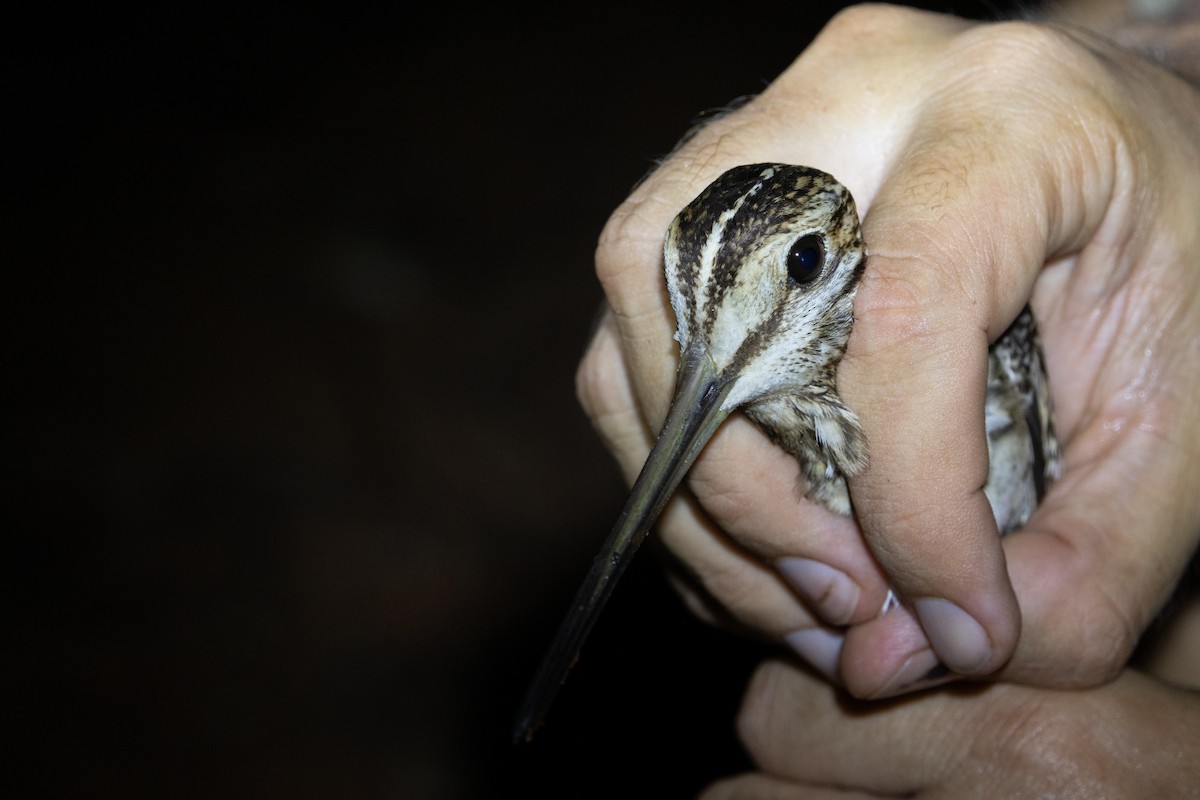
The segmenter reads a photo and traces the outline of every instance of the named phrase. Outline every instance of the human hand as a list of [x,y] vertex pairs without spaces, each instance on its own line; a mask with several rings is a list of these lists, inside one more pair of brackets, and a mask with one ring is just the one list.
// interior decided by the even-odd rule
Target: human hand
[[1200,591],[1195,569],[1183,580],[1165,615],[1137,651],[1135,666],[1104,687],[1068,691],[1010,684],[950,688],[892,701],[869,703],[852,700],[792,663],[768,662],[759,667],[743,700],[738,726],[741,739],[760,770],[719,781],[701,795],[706,800],[725,798],[845,798],[901,795],[907,797],[1064,797],[1195,798],[1200,784]]
[[776,661],[764,664],[755,674],[739,719],[739,733],[760,770],[722,780],[701,793],[702,800],[816,798],[825,800],[880,797],[957,798],[1031,797],[1196,798],[1200,780],[1200,693],[1160,682],[1130,669],[1111,683],[1085,690],[1064,690],[1006,684],[944,689],[881,703],[856,702],[797,665]]
[[[1200,498],[1193,475],[1200,460],[1200,269],[1199,97],[1193,88],[1161,69],[1085,34],[1024,23],[982,25],[895,7],[869,6],[844,11],[760,97],[696,132],[614,212],[597,250],[597,269],[611,307],[580,367],[580,400],[630,480],[639,470],[670,399],[677,351],[661,273],[662,236],[674,214],[722,171],[741,162],[782,161],[828,170],[851,189],[859,205],[870,260],[856,300],[856,323],[839,374],[839,391],[861,419],[871,451],[869,469],[849,482],[856,519],[841,518],[801,497],[797,464],[742,417],[728,420],[690,472],[692,498],[678,497],[659,520],[659,535],[682,567],[685,598],[708,618],[727,618],[781,640],[861,697],[889,696],[947,678],[938,662],[963,675],[989,675],[1044,685],[1091,685],[1115,676],[1174,584],[1200,536]],[[982,487],[987,464],[982,412],[986,348],[1031,297],[1042,333],[1064,455],[1064,473],[1024,530],[1000,542]],[[885,616],[877,614],[890,585],[905,603]]]

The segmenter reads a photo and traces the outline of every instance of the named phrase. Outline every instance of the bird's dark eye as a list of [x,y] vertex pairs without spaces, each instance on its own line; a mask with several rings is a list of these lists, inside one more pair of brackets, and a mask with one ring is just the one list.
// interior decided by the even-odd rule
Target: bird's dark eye
[[823,243],[820,237],[814,234],[810,234],[799,238],[791,245],[786,260],[786,265],[789,279],[798,284],[808,284],[815,280],[821,273],[824,261],[824,250]]

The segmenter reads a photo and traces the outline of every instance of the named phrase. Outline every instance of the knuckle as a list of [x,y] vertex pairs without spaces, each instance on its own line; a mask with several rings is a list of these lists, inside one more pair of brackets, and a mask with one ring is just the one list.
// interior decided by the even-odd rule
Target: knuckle
[[932,289],[922,285],[925,281],[917,279],[911,270],[907,273],[880,265],[881,269],[867,270],[855,300],[855,326],[849,344],[852,349],[848,355],[855,357],[875,357],[890,352],[899,345],[919,344],[930,339],[935,331],[929,316],[930,298],[937,295]]
[[1070,97],[1070,114],[1059,113],[1052,116],[1073,140],[1107,142],[1114,133],[1108,124],[1122,93],[1110,67],[1111,58],[1106,58],[1074,34],[1064,29],[1032,22],[1010,21],[972,27],[962,32],[951,49],[946,66],[959,77],[951,84],[956,88],[953,103],[976,108],[992,125],[1038,137],[1046,136],[1045,120],[1035,116],[1026,121],[1001,122],[995,118],[995,108],[1033,103],[1043,108],[1063,103],[1065,97]]
[[1087,51],[1072,36],[1057,28],[1032,22],[1020,21],[1006,21],[968,28],[959,35],[956,47],[951,52],[957,58],[995,80],[1005,82],[1014,87],[1029,87],[1028,78],[1031,74],[1044,75],[1048,60],[1053,60],[1057,66],[1078,68],[1087,65],[1091,61]]
[[606,292],[610,294],[620,288],[628,270],[645,268],[646,263],[658,260],[668,224],[678,211],[698,194],[706,184],[727,168],[753,159],[753,142],[762,135],[760,130],[766,114],[759,103],[753,101],[733,111],[718,114],[692,131],[677,148],[608,218],[599,236],[595,256],[596,274]]
[[1096,594],[1101,601],[1089,607],[1077,629],[1087,634],[1078,636],[1077,645],[1068,661],[1072,666],[1071,684],[1082,687],[1101,685],[1117,677],[1128,661],[1140,637],[1140,628],[1118,602],[1100,588]]
[[599,347],[597,342],[593,340],[580,362],[575,373],[575,388],[577,400],[589,418],[594,418],[612,413],[619,403],[612,388],[612,359]]
[[1125,611],[1120,600],[1111,596],[1105,587],[1085,584],[1078,589],[1081,596],[1089,598],[1088,602],[1064,608],[1060,619],[1047,621],[1056,633],[1040,666],[1035,677],[1046,684],[1071,688],[1089,688],[1109,682],[1118,676],[1129,660],[1140,638],[1140,628],[1130,614]]
[[636,261],[635,257],[646,247],[647,242],[657,241],[661,242],[663,233],[652,225],[647,212],[654,198],[629,198],[614,210],[606,222],[599,237],[595,254],[596,275],[606,288],[617,279]]
[[835,13],[821,32],[821,37],[829,39],[847,39],[856,43],[864,33],[879,30],[893,30],[916,19],[919,13],[900,6],[882,3],[860,3],[847,6]]
[[[1074,632],[1074,646],[1061,651],[1060,657],[1069,672],[1072,686],[1096,686],[1114,679],[1124,668],[1137,645],[1147,621],[1139,610],[1145,607],[1139,600],[1140,568],[1131,564],[1122,564],[1120,559],[1111,559],[1108,569],[1100,572],[1090,571],[1081,578],[1082,597],[1091,599],[1078,605],[1075,622],[1068,629]],[[1079,524],[1093,529],[1087,540],[1094,543],[1103,543],[1109,538],[1096,520],[1082,520]]]

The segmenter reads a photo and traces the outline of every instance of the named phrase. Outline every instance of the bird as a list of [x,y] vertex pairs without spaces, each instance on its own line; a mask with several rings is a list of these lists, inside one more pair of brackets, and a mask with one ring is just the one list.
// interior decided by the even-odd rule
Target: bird
[[[529,741],[541,723],[623,571],[707,442],[730,414],[739,409],[799,462],[806,496],[843,516],[853,513],[845,477],[858,475],[868,463],[868,444],[859,421],[837,393],[836,373],[854,324],[854,298],[869,260],[855,203],[850,191],[830,174],[808,166],[756,162],[730,168],[713,181],[673,219],[664,236],[663,269],[667,293],[676,319],[679,362],[674,396],[664,424],[612,530],[595,559],[521,704],[514,728],[514,741]],[[984,488],[1002,536],[1024,525],[1062,468],[1041,344],[1028,304],[989,349],[985,413],[990,468]],[[883,612],[896,602],[890,591]]]

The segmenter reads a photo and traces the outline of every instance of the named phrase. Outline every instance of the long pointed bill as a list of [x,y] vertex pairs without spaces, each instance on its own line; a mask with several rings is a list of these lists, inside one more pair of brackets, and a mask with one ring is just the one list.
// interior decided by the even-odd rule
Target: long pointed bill
[[732,386],[732,381],[720,385],[706,350],[692,346],[683,356],[675,395],[666,421],[651,452],[611,533],[595,559],[524,700],[514,730],[514,739],[529,741],[547,711],[619,578],[695,459],[730,412],[721,407]]

